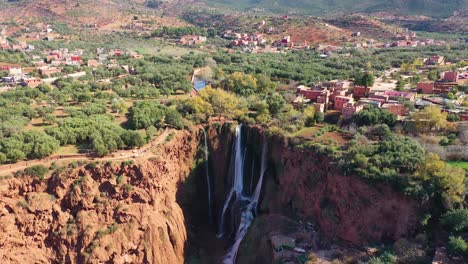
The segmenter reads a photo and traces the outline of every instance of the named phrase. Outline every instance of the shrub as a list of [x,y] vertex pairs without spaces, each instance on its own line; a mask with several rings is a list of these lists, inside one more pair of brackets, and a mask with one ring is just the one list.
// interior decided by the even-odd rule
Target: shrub
[[37,177],[41,180],[44,179],[45,176],[49,170],[48,168],[42,165],[35,165],[28,168],[27,168],[22,172],[17,175],[20,176],[30,176]]
[[448,250],[451,255],[462,256],[467,255],[468,253],[468,245],[465,241],[465,240],[460,237],[452,237],[454,236],[450,237],[448,245]]
[[456,232],[460,232],[466,230],[468,227],[468,209],[458,209],[447,212],[443,215],[441,219],[441,223],[451,231]]

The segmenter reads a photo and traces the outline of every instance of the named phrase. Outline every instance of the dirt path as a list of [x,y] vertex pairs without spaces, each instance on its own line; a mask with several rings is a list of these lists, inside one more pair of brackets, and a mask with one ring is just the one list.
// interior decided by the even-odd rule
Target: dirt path
[[138,149],[126,150],[122,150],[114,152],[106,156],[102,157],[95,157],[84,154],[62,155],[56,155],[47,157],[43,159],[30,160],[18,162],[13,164],[0,165],[0,176],[5,176],[34,165],[41,165],[50,166],[53,162],[57,163],[61,162],[82,161],[80,160],[93,161],[105,161],[126,160],[138,158],[146,158],[150,157],[154,155],[150,149],[165,141],[171,130],[166,128],[164,132],[151,142],[143,147]]

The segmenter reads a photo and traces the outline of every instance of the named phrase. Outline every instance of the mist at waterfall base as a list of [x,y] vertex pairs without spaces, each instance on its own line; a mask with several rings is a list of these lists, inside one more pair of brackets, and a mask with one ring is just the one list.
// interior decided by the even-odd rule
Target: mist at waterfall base
[[[260,162],[260,168],[255,168],[256,163],[255,156],[252,151],[248,151],[247,142],[248,139],[243,137],[242,124],[236,127],[235,139],[233,143],[229,173],[229,179],[231,179],[231,183],[229,191],[226,197],[219,221],[218,237],[222,237],[226,235],[226,221],[230,215],[231,218],[240,215],[240,220],[234,236],[234,242],[227,253],[224,257],[222,262],[225,264],[234,264],[236,260],[237,254],[241,243],[255,217],[258,203],[262,187],[264,175],[266,170],[266,165],[267,145],[266,140],[263,140]],[[244,182],[245,176],[250,172],[250,184],[246,187]],[[254,173],[258,174],[257,183],[253,189]]]

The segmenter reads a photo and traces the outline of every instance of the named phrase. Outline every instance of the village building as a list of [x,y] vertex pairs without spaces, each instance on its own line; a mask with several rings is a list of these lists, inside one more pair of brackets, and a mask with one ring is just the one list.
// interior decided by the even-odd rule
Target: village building
[[299,95],[294,99],[293,103],[292,103],[295,108],[301,107],[309,103],[310,103],[310,99],[305,98],[303,95]]
[[410,101],[415,101],[416,99],[416,94],[411,92],[402,92],[398,91],[388,90],[389,91],[381,92],[376,92],[372,94],[369,98],[389,98],[386,100],[395,100],[402,99]]
[[448,82],[455,82],[455,83],[459,81],[459,72],[455,71],[448,71],[443,73],[443,81]]
[[203,36],[195,35],[185,35],[180,38],[179,43],[182,45],[189,45],[187,46],[196,45],[200,45],[207,41],[207,38]]
[[433,56],[427,59],[428,60],[424,63],[427,65],[433,66],[436,65],[443,65],[445,61],[444,57],[442,56],[434,55],[436,56]]
[[406,115],[408,111],[406,107],[402,104],[397,102],[390,102],[382,105],[382,109],[386,109],[397,116],[404,116]]
[[42,80],[39,78],[32,77],[34,78],[26,78],[21,80],[21,85],[29,87],[34,88],[38,86],[42,83]]
[[355,86],[353,89],[353,96],[357,98],[367,97],[369,94],[371,90],[371,88],[370,87],[360,86]]
[[374,106],[380,108],[387,100],[375,98],[362,98],[359,100],[359,104],[364,105],[369,105]]
[[421,82],[417,84],[417,88],[418,92],[420,92],[424,94],[433,94],[435,92],[434,87],[434,82]]
[[300,85],[297,89],[297,95],[302,95],[306,98],[312,101],[316,102],[318,97],[328,92],[326,89],[319,88],[315,89],[316,88],[307,87],[303,85]]
[[103,64],[100,61],[96,60],[88,60],[87,62],[87,66],[89,67],[96,68],[101,65]]
[[354,114],[363,110],[364,106],[365,105],[357,104],[354,102],[348,102],[350,103],[346,103],[341,110],[342,115],[345,120],[347,120],[351,119]]
[[454,82],[448,82],[440,81],[436,81],[434,84],[434,93],[441,94],[445,94],[449,93],[452,89],[458,86],[458,83]]
[[326,109],[325,106],[325,104],[323,103],[313,103],[313,105],[316,111],[322,113],[324,113]]
[[342,110],[344,106],[348,103],[352,103],[354,102],[354,98],[353,100],[352,96],[336,96],[335,98],[334,105],[334,109],[340,111]]
[[47,66],[39,68],[39,72],[41,75],[50,77],[51,76],[54,74],[59,73],[61,73],[61,69],[60,69],[56,67],[50,67]]

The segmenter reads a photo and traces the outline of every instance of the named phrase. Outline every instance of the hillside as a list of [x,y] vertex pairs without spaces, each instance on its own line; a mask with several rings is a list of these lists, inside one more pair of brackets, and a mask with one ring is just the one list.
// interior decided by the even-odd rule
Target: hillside
[[425,15],[437,17],[443,17],[450,16],[454,11],[467,8],[468,1],[464,0],[449,0],[445,1],[435,0],[393,0],[389,1],[383,0],[330,0],[332,1],[324,0],[241,0],[237,1],[221,0],[202,0],[214,4],[218,4],[241,9],[248,9],[257,8],[260,10],[278,13],[288,12],[314,15],[318,15],[355,12],[368,12],[387,11],[407,15]]
[[150,19],[160,25],[179,25],[183,24],[180,20],[174,17],[166,16],[162,16],[163,8],[149,8],[147,1],[139,0],[98,0],[94,1],[86,0],[73,1],[69,0],[40,0],[34,1],[28,0],[8,1],[0,0],[0,23],[8,23],[11,25],[23,25],[40,22],[51,23],[63,22],[73,26],[77,26],[94,27],[100,30],[112,30],[121,28],[131,24],[135,17],[146,19]]

